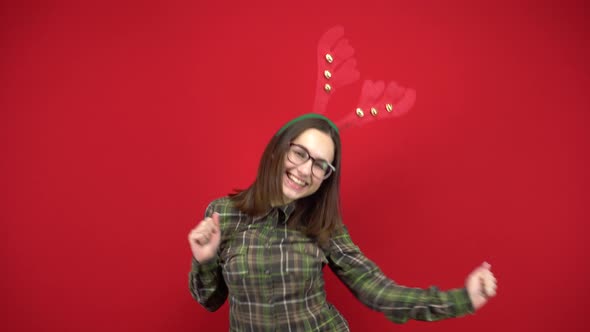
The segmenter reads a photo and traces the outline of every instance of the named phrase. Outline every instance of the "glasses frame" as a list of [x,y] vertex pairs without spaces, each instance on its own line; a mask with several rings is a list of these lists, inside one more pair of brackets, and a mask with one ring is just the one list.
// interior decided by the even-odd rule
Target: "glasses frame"
[[[323,159],[319,159],[319,161],[325,162],[328,166],[331,171],[323,176],[322,177],[318,177],[313,171],[313,167],[314,163],[318,162],[318,159],[315,158],[311,156],[307,148],[299,144],[298,144],[291,142],[289,146],[289,150],[287,152],[287,159],[294,164],[298,166],[303,164],[307,162],[307,161],[311,159],[312,161],[311,173],[314,177],[323,179],[324,180],[330,177],[336,170],[335,166],[334,166],[325,160]],[[307,154],[307,158],[302,162],[298,163],[295,162],[289,158],[290,153],[293,146],[295,146],[302,149]]]

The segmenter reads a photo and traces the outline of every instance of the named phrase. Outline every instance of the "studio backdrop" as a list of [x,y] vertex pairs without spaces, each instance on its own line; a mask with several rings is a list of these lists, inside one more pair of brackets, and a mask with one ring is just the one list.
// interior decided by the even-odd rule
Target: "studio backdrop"
[[313,107],[317,71],[316,52],[318,39],[327,29],[340,24],[354,52],[361,79],[333,93],[326,114],[338,118],[355,111],[363,79],[394,81],[417,92],[414,107],[404,116],[342,131],[343,152],[341,193],[343,217],[355,243],[395,281],[410,287],[462,288],[468,272],[486,260],[499,279],[498,296],[473,316],[435,323],[412,322],[400,327],[360,304],[326,267],[327,297],[348,320],[353,331],[582,331],[589,289],[588,206],[590,50],[586,7],[584,1],[303,1],[33,2],[0,5],[0,262],[0,331],[228,331],[228,304],[211,314],[189,296],[188,280],[191,258],[186,235],[202,218],[208,202],[252,183],[265,145],[280,126]]

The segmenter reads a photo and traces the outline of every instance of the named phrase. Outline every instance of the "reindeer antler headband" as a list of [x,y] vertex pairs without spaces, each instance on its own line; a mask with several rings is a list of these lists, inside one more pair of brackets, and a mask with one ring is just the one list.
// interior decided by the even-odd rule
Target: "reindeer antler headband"
[[340,26],[336,26],[324,33],[318,42],[317,55],[318,70],[315,96],[312,113],[306,114],[291,120],[280,129],[276,135],[278,135],[295,122],[308,118],[322,118],[329,122],[337,131],[353,125],[362,126],[379,119],[385,119],[397,117],[406,113],[413,107],[416,99],[416,90],[400,86],[394,81],[389,82],[386,86],[384,81],[378,81],[364,80],[357,107],[342,118],[333,122],[323,115],[327,109],[328,102],[337,89],[352,83],[359,79],[360,74],[356,68],[356,60],[354,56],[354,49],[349,45],[348,40],[343,38],[345,30]]

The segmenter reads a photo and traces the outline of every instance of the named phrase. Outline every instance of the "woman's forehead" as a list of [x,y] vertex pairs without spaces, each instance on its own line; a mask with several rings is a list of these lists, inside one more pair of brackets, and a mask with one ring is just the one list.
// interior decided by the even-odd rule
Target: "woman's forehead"
[[334,152],[335,148],[334,143],[330,135],[324,132],[314,128],[306,130],[293,140],[293,144],[294,143],[304,146],[309,152],[311,156],[317,159],[323,159],[332,162],[334,158]]

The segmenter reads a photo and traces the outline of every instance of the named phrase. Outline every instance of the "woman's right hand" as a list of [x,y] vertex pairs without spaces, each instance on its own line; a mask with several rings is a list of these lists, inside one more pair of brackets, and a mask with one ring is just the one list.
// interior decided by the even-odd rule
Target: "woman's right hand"
[[211,217],[208,217],[201,221],[195,228],[191,230],[188,236],[189,244],[194,258],[200,263],[204,263],[215,258],[220,242],[220,237],[219,214],[215,211]]
[[489,299],[495,296],[497,291],[497,279],[491,271],[491,265],[485,261],[482,265],[473,270],[468,277],[466,281],[466,288],[469,296],[475,310],[477,310],[487,303]]

